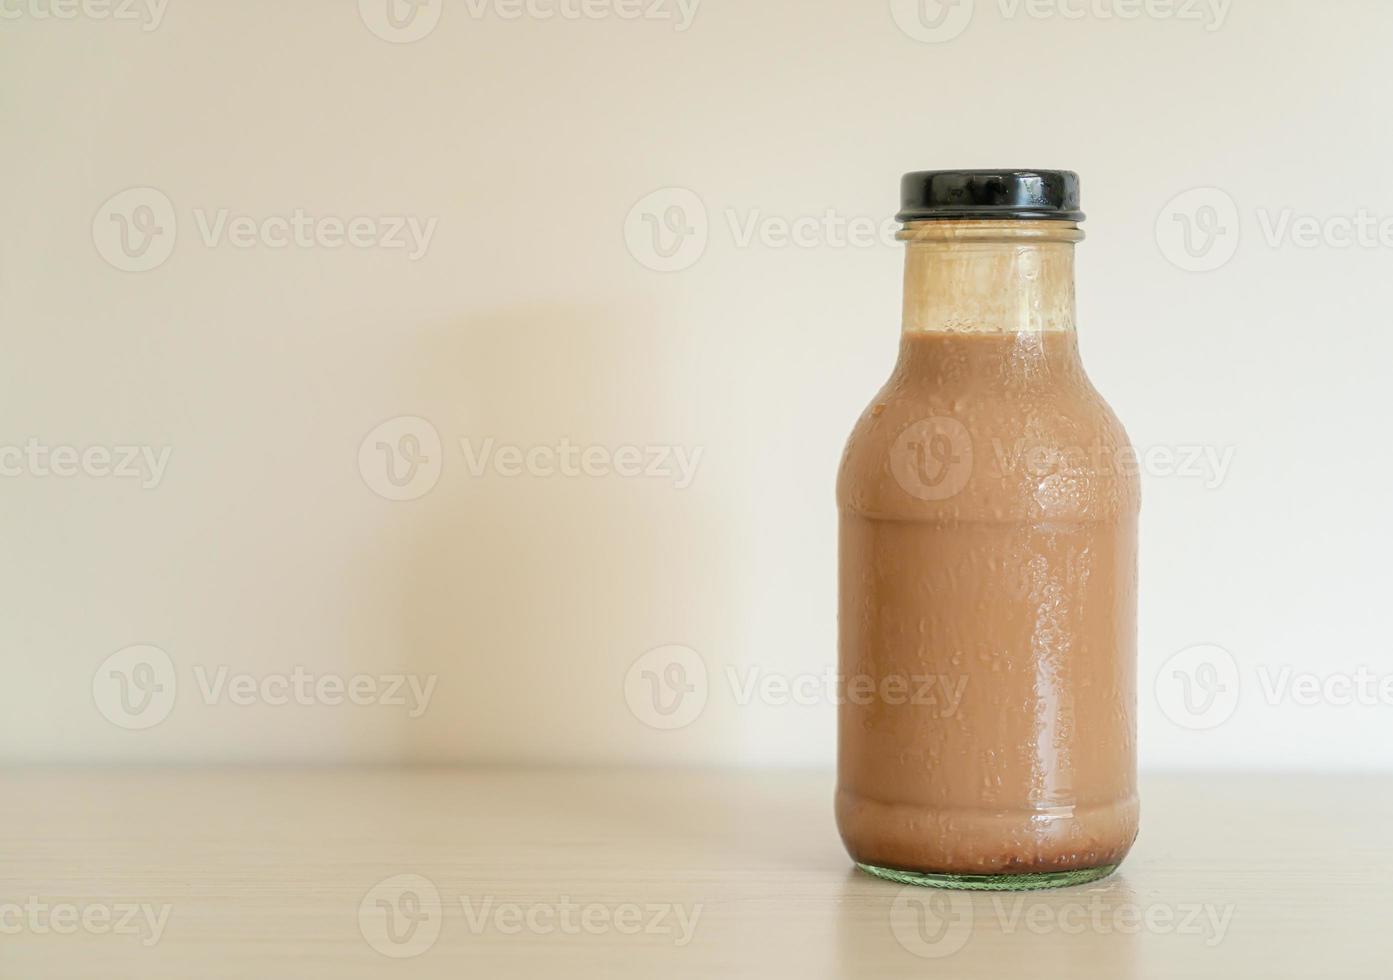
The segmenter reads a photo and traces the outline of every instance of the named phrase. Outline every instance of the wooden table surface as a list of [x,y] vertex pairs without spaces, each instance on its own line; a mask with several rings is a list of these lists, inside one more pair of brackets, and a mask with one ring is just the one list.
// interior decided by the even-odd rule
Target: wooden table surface
[[1157,776],[1144,779],[1142,838],[1119,874],[1095,885],[1010,896],[903,888],[862,875],[849,865],[831,822],[832,778],[824,773],[673,771],[197,769],[73,770],[11,770],[0,775],[0,975],[6,978],[429,977],[1107,977],[1393,977],[1393,779],[1368,776]]

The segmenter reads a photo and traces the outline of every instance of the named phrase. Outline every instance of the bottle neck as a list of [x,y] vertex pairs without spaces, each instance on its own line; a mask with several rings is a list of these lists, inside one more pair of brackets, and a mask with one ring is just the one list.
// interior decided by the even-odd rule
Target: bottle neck
[[907,245],[904,287],[903,330],[906,334],[932,332],[999,333],[1073,332],[1075,324],[1074,245],[1084,237],[1076,222],[1051,220],[911,221],[897,236]]

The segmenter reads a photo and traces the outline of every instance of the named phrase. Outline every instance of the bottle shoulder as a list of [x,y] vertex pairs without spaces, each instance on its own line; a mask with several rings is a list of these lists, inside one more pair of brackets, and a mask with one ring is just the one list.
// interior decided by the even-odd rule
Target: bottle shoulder
[[858,418],[847,441],[839,469],[837,493],[840,509],[889,518],[947,520],[1109,521],[1136,514],[1140,503],[1138,467],[1129,437],[1112,409],[1080,370],[1076,376],[1053,383],[988,388],[924,382],[894,374]]

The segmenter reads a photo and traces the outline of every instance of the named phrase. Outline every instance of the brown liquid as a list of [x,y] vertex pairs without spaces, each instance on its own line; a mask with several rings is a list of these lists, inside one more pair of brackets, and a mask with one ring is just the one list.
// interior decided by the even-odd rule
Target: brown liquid
[[1031,873],[1091,868],[1120,862],[1134,840],[1139,822],[1135,778],[1135,650],[1137,478],[1127,435],[1084,374],[1072,329],[997,333],[905,332],[896,371],[851,435],[840,470],[840,657],[846,687],[840,708],[837,819],[845,844],[856,862],[901,870],[957,874]]

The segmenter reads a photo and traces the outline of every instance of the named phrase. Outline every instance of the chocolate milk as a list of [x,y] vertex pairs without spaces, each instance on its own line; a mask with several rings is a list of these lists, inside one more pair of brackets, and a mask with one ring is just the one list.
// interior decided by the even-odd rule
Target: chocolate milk
[[1074,328],[1073,251],[1079,232],[1075,203],[1027,184],[1034,203],[1055,199],[1059,212],[1038,217],[1024,208],[908,221],[904,325],[898,360],[890,379],[859,420],[848,442],[839,475],[841,675],[837,820],[847,850],[864,869],[903,881],[957,887],[1044,887],[1099,878],[1122,861],[1138,831],[1135,767],[1135,626],[1139,493],[1135,462],[1126,434],[1082,369]]

